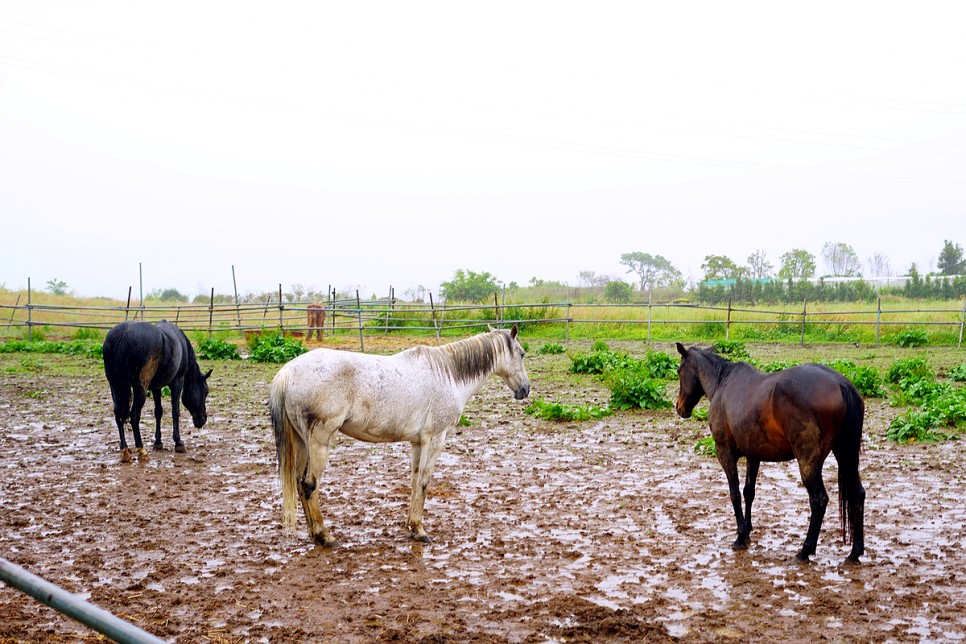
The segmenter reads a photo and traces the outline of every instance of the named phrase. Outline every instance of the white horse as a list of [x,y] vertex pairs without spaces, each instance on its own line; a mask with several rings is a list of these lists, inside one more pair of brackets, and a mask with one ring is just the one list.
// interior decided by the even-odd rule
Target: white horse
[[423,506],[432,471],[450,429],[457,425],[465,405],[491,374],[501,377],[519,401],[529,396],[530,382],[523,363],[524,353],[515,324],[511,330],[494,330],[438,347],[417,346],[388,357],[319,348],[294,358],[280,369],[271,384],[270,405],[283,498],[283,525],[292,529],[296,521],[296,497],[302,504],[310,535],[316,542],[328,547],[339,545],[332,532],[325,526],[318,497],[318,484],[327,462],[330,443],[337,431],[366,442],[410,442],[412,446],[412,484],[408,520],[409,531],[416,540],[430,542],[422,524]]

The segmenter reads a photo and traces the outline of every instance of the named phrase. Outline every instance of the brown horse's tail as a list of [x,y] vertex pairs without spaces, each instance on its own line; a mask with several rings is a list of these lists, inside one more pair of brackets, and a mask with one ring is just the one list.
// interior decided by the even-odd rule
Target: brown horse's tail
[[285,397],[288,384],[287,370],[283,368],[275,376],[271,385],[269,404],[275,439],[279,478],[281,483],[283,503],[282,508],[282,525],[289,528],[295,527],[298,496],[297,485],[297,452],[300,441],[285,409]]
[[840,513],[844,543],[851,544],[856,535],[856,529],[862,530],[864,503],[864,491],[862,487],[859,472],[859,456],[861,451],[864,416],[864,402],[856,387],[847,381],[840,384],[845,406],[845,415],[840,432],[837,436],[833,448],[839,467],[838,483],[840,502]]

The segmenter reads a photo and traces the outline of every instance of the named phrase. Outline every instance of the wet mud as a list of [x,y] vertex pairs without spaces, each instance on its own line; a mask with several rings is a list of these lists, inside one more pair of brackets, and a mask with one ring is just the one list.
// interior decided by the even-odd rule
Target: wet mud
[[[700,421],[679,419],[673,411],[621,413],[593,422],[553,423],[537,419],[494,377],[466,407],[467,425],[451,436],[436,468],[424,516],[432,544],[413,543],[405,526],[409,489],[409,445],[371,445],[342,437],[320,485],[325,516],[342,545],[328,550],[309,543],[301,514],[296,532],[281,529],[281,502],[267,402],[268,383],[278,366],[213,362],[208,424],[200,430],[181,426],[188,453],[176,454],[171,443],[170,410],[166,405],[161,434],[168,450],[149,452],[150,460],[121,465],[109,391],[99,363],[78,357],[4,354],[0,356],[0,555],[165,639],[180,642],[527,642],[820,640],[889,642],[956,641],[966,639],[966,447],[961,440],[932,445],[896,445],[883,439],[895,411],[885,400],[868,400],[861,470],[866,490],[866,555],[860,565],[848,565],[838,517],[835,458],[826,463],[825,478],[831,500],[815,558],[807,565],[795,561],[807,523],[807,499],[794,463],[764,465],[758,482],[751,547],[733,552],[734,521],[723,473],[715,460],[695,453],[692,445],[707,432]],[[12,588],[0,585],[0,642],[80,642],[100,639],[92,631]],[[567,374],[568,356],[539,356],[530,351],[531,397],[569,404],[604,405],[608,393],[592,378]]]

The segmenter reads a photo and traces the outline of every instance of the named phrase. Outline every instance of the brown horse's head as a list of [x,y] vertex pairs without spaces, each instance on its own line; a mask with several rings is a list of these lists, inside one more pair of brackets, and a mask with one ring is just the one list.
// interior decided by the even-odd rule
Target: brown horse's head
[[699,365],[700,355],[697,350],[688,350],[681,343],[677,343],[677,348],[682,357],[678,371],[679,379],[679,392],[675,407],[678,414],[683,418],[690,418],[694,408],[705,393],[699,378]]

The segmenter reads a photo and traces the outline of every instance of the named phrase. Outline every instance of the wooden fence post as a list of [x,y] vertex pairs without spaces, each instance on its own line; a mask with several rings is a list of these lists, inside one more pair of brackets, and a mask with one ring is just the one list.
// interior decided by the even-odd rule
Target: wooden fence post
[[129,288],[127,300],[127,304],[125,310],[125,321],[127,321],[129,316],[130,310],[130,305],[132,292],[132,288],[130,285]]
[[732,303],[732,298],[733,297],[729,296],[727,313],[726,324],[726,341],[730,340],[730,327],[731,323]]
[[653,293],[652,289],[649,289],[649,293],[647,309],[647,341],[649,344],[651,340],[652,318],[652,299]]
[[284,306],[282,302],[282,286],[280,283],[278,292],[279,296],[279,322],[280,332],[284,338],[284,327],[283,314]]
[[32,278],[28,277],[27,300],[27,317],[28,337],[28,341],[32,339],[32,298],[31,279]]
[[436,336],[437,342],[437,347],[441,344],[439,323],[438,323],[436,311],[433,299],[432,293],[430,291],[429,295],[431,308],[431,313]]
[[209,318],[208,335],[208,339],[211,340],[212,336],[213,317],[214,305],[214,287],[211,287],[211,293],[209,307]]

